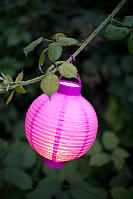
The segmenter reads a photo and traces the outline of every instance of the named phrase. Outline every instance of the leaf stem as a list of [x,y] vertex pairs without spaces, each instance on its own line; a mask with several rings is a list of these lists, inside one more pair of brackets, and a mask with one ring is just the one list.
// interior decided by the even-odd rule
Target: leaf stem
[[52,40],[48,39],[44,39],[41,41],[48,42],[55,42]]
[[[77,50],[73,55],[74,55],[75,58],[93,39],[103,28],[107,23],[113,19],[113,18],[123,5],[126,1],[127,0],[121,0],[120,2],[112,12],[100,25],[85,41]],[[24,86],[35,83],[40,81],[44,78],[45,74],[43,75],[42,75],[38,77],[25,81],[22,81],[17,84],[13,85],[10,86],[9,89],[13,89],[19,86]],[[54,42],[51,40],[43,39],[43,41]],[[72,57],[71,57],[66,61],[70,62],[72,59]]]
[[115,19],[114,18],[110,19],[118,24],[122,25],[123,27],[123,24]]

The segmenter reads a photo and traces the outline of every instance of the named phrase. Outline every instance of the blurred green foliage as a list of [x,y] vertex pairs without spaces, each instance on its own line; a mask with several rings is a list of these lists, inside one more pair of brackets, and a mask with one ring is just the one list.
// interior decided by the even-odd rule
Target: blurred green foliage
[[[23,95],[16,93],[13,98],[12,102],[6,107],[5,102],[9,94],[8,92],[0,96],[0,195],[0,199],[36,199],[34,198],[43,199],[82,199],[80,198],[89,199],[133,199],[133,161],[132,157],[133,143],[133,75],[133,61],[132,50],[130,46],[128,38],[118,41],[107,41],[102,31],[80,55],[76,59],[76,65],[81,76],[82,80],[82,95],[93,104],[98,115],[99,121],[99,129],[96,141],[91,149],[82,157],[66,164],[63,168],[59,169],[51,168],[43,164],[43,158],[34,152],[29,145],[25,137],[24,122],[26,112],[30,104],[37,96],[41,94],[38,83],[30,86],[26,88],[27,94]],[[42,46],[38,47],[25,58],[22,49],[32,41],[40,37],[49,38],[54,34],[58,32],[63,32],[70,37],[73,37],[81,42],[87,38],[89,34],[93,31],[106,16],[106,14],[111,12],[116,5],[116,1],[105,1],[79,0],[59,0],[55,1],[49,0],[1,0],[0,9],[0,47],[0,71],[5,74],[10,75],[15,79],[18,73],[24,71],[24,81],[42,74],[38,68],[38,59],[42,50]],[[115,19],[127,24],[130,19],[127,17],[123,22],[124,16],[131,16],[132,1],[129,1],[122,9]],[[66,60],[70,55],[74,53],[77,47],[73,46],[62,55],[61,60]],[[50,64],[46,57],[44,67],[42,67],[44,72]],[[131,26],[133,21],[130,21]]]

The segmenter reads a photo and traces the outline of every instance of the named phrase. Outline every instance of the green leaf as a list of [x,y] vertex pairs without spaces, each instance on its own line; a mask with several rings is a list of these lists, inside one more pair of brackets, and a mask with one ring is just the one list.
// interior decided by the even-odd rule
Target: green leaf
[[56,39],[60,37],[65,37],[67,36],[63,33],[58,33],[56,34],[51,37],[52,39]]
[[80,198],[87,199],[107,199],[107,195],[105,191],[103,190],[105,189],[98,188],[94,188],[90,186],[86,183],[82,182],[80,183],[79,181],[78,183],[72,184],[71,187],[70,192],[72,195],[74,199],[82,199]]
[[132,179],[132,175],[130,170],[126,167],[124,167],[122,171],[116,176],[112,178],[110,182],[110,186],[111,188],[119,186],[122,187],[127,187]]
[[49,49],[45,48],[47,49],[44,49],[40,56],[39,61],[39,67],[43,66],[45,59],[45,55],[44,57],[45,52]]
[[13,90],[7,99],[6,104],[7,106],[9,104],[12,99],[12,98],[14,94],[15,90]]
[[6,79],[6,75],[5,75],[1,72],[2,77],[5,79]]
[[48,166],[44,164],[43,167],[43,171],[45,175],[49,177],[54,178],[55,181],[55,178],[58,182],[63,183],[65,180],[66,173],[66,169],[65,168],[61,168],[57,169],[59,168],[54,168],[53,170],[53,168]]
[[7,77],[8,82],[12,83],[13,81],[12,77],[10,75],[6,75],[6,79]]
[[74,163],[70,164],[69,167],[72,167],[67,171],[66,175],[66,178],[67,182],[72,183],[78,182],[82,182],[83,181],[83,177],[82,176],[78,171],[75,166]]
[[36,189],[30,193],[26,199],[44,199],[42,198],[50,199],[56,194],[58,194],[61,190],[60,184],[54,179],[49,177],[45,177],[44,179],[40,181]]
[[123,166],[125,162],[125,158],[128,158],[129,157],[129,153],[123,149],[119,147],[117,148],[112,152],[111,157],[114,162],[115,165],[117,169],[122,169]]
[[132,72],[132,67],[133,69],[132,65],[133,67],[133,60],[132,55],[125,55],[127,56],[123,56],[121,60],[122,64],[121,62],[122,68],[124,71],[124,72],[130,74],[128,73]]
[[125,26],[129,26],[129,27],[133,26],[133,15],[129,16],[126,16],[123,21],[123,25]]
[[47,199],[51,199],[51,193],[50,195],[46,189],[42,190],[44,189],[35,189],[35,190],[30,192],[27,196],[26,199],[42,199],[46,198]]
[[130,156],[128,152],[122,148],[120,147],[116,148],[113,152],[113,154],[117,157],[124,158],[128,158]]
[[58,44],[60,43],[55,42],[50,44],[49,43],[48,50],[48,56],[50,60],[54,62],[55,61],[60,58],[60,57],[62,53],[62,47]]
[[70,46],[75,44],[79,42],[76,40],[76,39],[64,37],[58,37],[57,40],[61,45],[62,46]]
[[112,25],[108,25],[105,30],[105,37],[109,40],[111,41],[120,40],[124,39],[129,33],[129,29],[125,27],[119,27]]
[[90,149],[85,155],[89,156],[95,154],[93,153],[97,153],[101,152],[102,148],[102,147],[99,141],[97,140],[96,139],[94,143]]
[[26,139],[25,131],[24,124],[24,120],[19,120],[19,122],[18,120],[14,126],[13,131],[13,137],[17,139]]
[[63,190],[65,191],[60,191],[60,192],[56,194],[56,199],[71,199],[71,196],[69,190]]
[[133,89],[133,75],[129,75],[127,76],[126,76],[125,80],[128,87],[132,89]]
[[100,153],[97,153],[91,156],[90,161],[90,165],[93,166],[102,166],[106,164],[110,161],[110,156],[106,153],[102,152],[98,152]]
[[133,54],[133,35],[131,35],[128,40],[127,43],[129,53]]
[[114,131],[118,131],[122,130],[124,124],[123,119],[124,121],[123,115],[121,111],[121,109],[120,104],[117,98],[113,96],[112,95],[109,99],[108,106],[104,114],[104,119],[110,128]]
[[7,91],[7,87],[3,82],[1,83],[0,84],[0,94],[6,92]]
[[6,154],[8,145],[6,141],[0,138],[0,159],[2,159],[5,155]]
[[35,163],[36,159],[36,156],[34,152],[31,147],[23,142],[19,142],[21,143],[16,143],[11,145],[9,148],[8,154],[7,155],[5,159],[4,160],[4,165],[7,166],[15,167],[24,169],[28,169],[32,167]]
[[40,181],[37,187],[39,189],[44,189],[48,190],[48,191],[50,195],[53,195],[59,192],[60,190],[60,185],[59,187],[60,184],[57,180],[50,177],[45,177],[44,179]]
[[15,88],[16,92],[24,94],[28,92],[21,86],[19,86]]
[[32,51],[33,49],[34,51],[34,48],[42,42],[43,38],[44,37],[41,37],[31,43],[23,49],[24,52],[27,58],[28,53]]
[[115,133],[108,131],[107,131],[103,134],[102,141],[104,146],[107,150],[111,150],[115,149],[118,145],[119,144],[119,140]]
[[128,197],[125,199],[132,199],[133,197],[133,185],[130,189],[129,191],[128,189],[129,194],[128,192]]
[[126,199],[127,197],[127,193],[126,189],[125,189],[122,187],[116,187],[112,189],[111,188],[110,192],[113,199]]
[[58,72],[59,71],[61,75],[67,78],[72,78],[77,77],[77,68],[72,64],[68,62],[65,61],[63,62],[62,63],[58,68]]
[[[85,156],[83,158],[78,158],[75,162],[74,160],[75,164],[73,167],[74,167],[74,170],[76,170],[79,176],[80,181],[82,181],[90,176],[91,170],[91,168],[88,164],[88,159],[86,158],[84,158]],[[67,169],[70,170],[70,168]]]
[[23,70],[21,73],[20,72],[16,78],[15,82],[21,82],[23,78]]
[[4,187],[4,180],[2,174],[0,172],[0,189],[2,190]]
[[10,184],[11,184],[23,190],[26,190],[31,188],[32,186],[32,182],[30,177],[23,171],[19,169],[10,167],[6,167],[8,168],[5,168],[3,172],[4,178],[4,180]]
[[117,169],[120,170],[123,168],[125,161],[125,159],[117,156],[113,154],[112,153],[111,158],[113,161]]
[[17,5],[21,7],[22,6],[26,5],[28,1],[29,0],[19,0],[15,3],[17,3]]
[[51,96],[51,95],[57,91],[59,87],[59,82],[58,78],[55,74],[49,73],[51,74],[47,74],[41,82],[41,85],[40,86],[43,92],[46,93],[50,98]]

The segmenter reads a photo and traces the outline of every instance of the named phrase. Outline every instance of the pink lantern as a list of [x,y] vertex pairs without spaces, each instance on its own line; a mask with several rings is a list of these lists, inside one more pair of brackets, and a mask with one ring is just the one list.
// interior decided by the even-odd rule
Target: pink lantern
[[81,80],[78,74],[79,79],[79,83],[59,79],[59,88],[57,92],[51,96],[51,101],[46,94],[43,94],[36,99],[31,105],[27,113],[25,123],[25,129],[27,138],[30,144],[34,150],[44,157],[44,163],[52,167],[59,168],[63,167],[65,162],[73,160],[85,154],[89,150],[93,143],[96,137],[98,126],[97,116],[93,107],[85,98],[81,96]]

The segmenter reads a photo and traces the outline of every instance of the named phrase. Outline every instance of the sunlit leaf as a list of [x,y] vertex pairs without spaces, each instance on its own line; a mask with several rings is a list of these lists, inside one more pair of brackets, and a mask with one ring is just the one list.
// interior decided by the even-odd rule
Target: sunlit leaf
[[60,58],[60,57],[62,53],[62,47],[58,44],[60,43],[55,42],[50,44],[49,43],[48,50],[48,56],[50,60],[54,62],[55,61],[59,58]]
[[7,99],[6,104],[7,106],[9,104],[12,99],[12,98],[14,94],[15,90],[13,90]]
[[21,73],[20,72],[16,78],[15,82],[21,82],[23,78],[23,70]]
[[6,75],[3,75],[5,74],[1,72],[2,77],[5,79],[6,79]]
[[6,79],[7,77],[8,82],[12,83],[13,81],[12,77],[10,75],[6,75]]
[[129,33],[129,29],[125,27],[119,27],[112,25],[108,25],[105,30],[105,37],[109,40],[111,41],[120,40],[124,39]]
[[39,67],[40,67],[44,64],[45,58],[44,53],[45,55],[45,52],[49,49],[44,49],[40,56],[39,61]]
[[67,36],[63,33],[58,33],[56,34],[51,37],[52,39],[56,39],[60,37],[65,37]]
[[51,95],[57,91],[59,87],[59,82],[58,78],[55,74],[49,73],[51,74],[46,75],[42,81],[41,80],[41,85],[40,86],[43,92],[49,96],[50,98],[51,96]]
[[23,88],[25,87],[19,86],[15,88],[16,92],[24,94],[28,92]]
[[6,87],[4,83],[2,83],[4,82],[0,83],[0,93],[2,93],[6,92]]
[[56,40],[62,45],[60,46],[70,46],[75,44],[79,42],[76,40],[76,39],[64,37],[60,37]]
[[77,68],[72,64],[68,62],[64,62],[66,61],[62,62],[62,64],[58,67],[58,71],[59,71],[61,75],[67,78],[70,78],[77,77]]
[[44,37],[41,37],[31,43],[23,49],[24,52],[27,57],[27,54],[33,50],[34,50],[34,48],[42,42],[43,38]]

